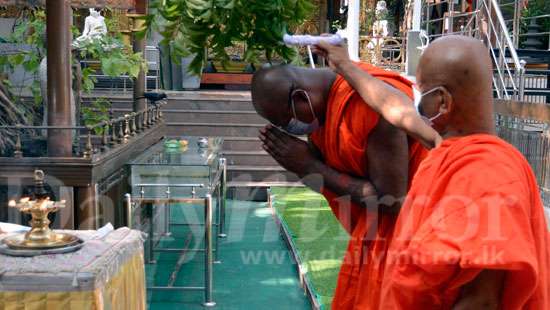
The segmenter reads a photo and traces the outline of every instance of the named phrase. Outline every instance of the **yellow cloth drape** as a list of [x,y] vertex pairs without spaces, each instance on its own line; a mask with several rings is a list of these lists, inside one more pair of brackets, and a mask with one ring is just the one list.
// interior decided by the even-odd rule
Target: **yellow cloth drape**
[[102,288],[98,288],[92,291],[43,292],[13,291],[0,291],[0,309],[7,310],[56,310],[60,309],[79,310],[146,310],[145,280],[143,255],[140,253],[135,255],[125,263],[113,277]]

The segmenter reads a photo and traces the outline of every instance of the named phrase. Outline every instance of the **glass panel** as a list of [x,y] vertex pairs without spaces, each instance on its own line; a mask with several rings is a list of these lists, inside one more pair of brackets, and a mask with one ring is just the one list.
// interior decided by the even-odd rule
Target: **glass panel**
[[191,197],[194,188],[196,197],[204,197],[208,192],[208,188],[214,180],[219,170],[219,154],[224,139],[218,137],[202,138],[196,137],[167,138],[152,146],[130,163],[132,193],[133,197],[140,197],[143,190],[143,197],[150,198],[163,198],[168,197],[168,186],[170,192],[169,196],[173,198],[180,197]]

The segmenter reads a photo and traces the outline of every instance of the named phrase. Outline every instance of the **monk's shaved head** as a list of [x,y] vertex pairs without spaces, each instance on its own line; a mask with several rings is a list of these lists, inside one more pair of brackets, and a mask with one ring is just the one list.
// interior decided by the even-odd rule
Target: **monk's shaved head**
[[[274,124],[283,126],[287,124],[292,115],[290,103],[293,90],[301,89],[307,92],[316,113],[319,118],[323,118],[326,107],[326,102],[330,88],[335,78],[335,74],[331,70],[323,69],[314,69],[302,68],[289,65],[281,65],[262,69],[256,72],[253,77],[251,87],[252,101],[257,113]],[[293,98],[296,103],[296,108],[298,117],[305,116],[303,121],[310,121],[311,111],[307,102],[299,103],[308,99],[301,97],[302,93],[299,93]]]
[[[435,87],[442,86],[447,90],[440,95],[444,97],[448,95],[449,107],[444,107],[435,111],[426,111],[427,116],[432,116],[438,112],[445,111],[445,108],[450,108],[449,115],[444,118],[450,130],[461,132],[469,132],[482,131],[494,127],[493,116],[492,64],[489,54],[488,48],[479,40],[470,37],[453,35],[440,38],[430,44],[421,57],[417,72],[417,83],[421,90],[425,92]],[[429,103],[426,109],[430,109]]]
[[290,66],[277,66],[259,70],[253,76],[251,87],[252,101],[258,114],[269,120],[286,118],[287,114],[285,107],[288,106],[290,92],[296,80],[296,75]]

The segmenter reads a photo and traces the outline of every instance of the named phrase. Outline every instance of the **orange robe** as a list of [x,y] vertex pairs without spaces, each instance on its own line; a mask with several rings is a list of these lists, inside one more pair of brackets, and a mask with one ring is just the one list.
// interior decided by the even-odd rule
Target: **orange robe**
[[[393,231],[395,216],[383,215],[379,216],[352,202],[341,198],[326,188],[322,192],[328,201],[334,214],[351,236],[347,251],[340,271],[336,290],[332,305],[333,309],[375,309],[377,305],[383,271],[383,266],[376,260],[385,254]],[[327,165],[340,172],[359,177],[368,177],[366,152],[369,134],[376,126],[380,116],[366,104],[350,85],[339,75],[333,84],[329,94],[326,116],[323,126],[309,137],[321,152]],[[357,64],[372,75],[390,84],[411,97],[412,93],[411,82],[396,74],[365,64]],[[426,156],[427,152],[420,144],[411,140],[409,144],[410,181],[421,160]],[[361,285],[361,291],[357,290]]]
[[450,309],[456,301],[461,286],[475,278],[482,269],[495,269],[507,271],[501,299],[501,309],[550,309],[550,237],[535,177],[527,161],[515,148],[497,137],[483,134],[445,140],[440,147],[431,151],[418,170],[397,221],[393,240],[387,255],[385,276],[383,280],[381,309]]

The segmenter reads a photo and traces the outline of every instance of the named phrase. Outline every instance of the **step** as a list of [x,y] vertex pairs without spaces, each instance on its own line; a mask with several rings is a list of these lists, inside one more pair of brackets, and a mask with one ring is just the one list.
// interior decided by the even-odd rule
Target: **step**
[[[123,109],[123,110],[128,112],[132,112],[133,103],[133,99],[127,98],[113,98],[109,96],[106,97],[102,97],[108,100],[111,104],[111,108],[114,110]],[[103,98],[100,96],[96,97],[86,97],[82,98],[82,106],[86,107],[91,105],[91,103],[95,101],[98,98]]]
[[273,187],[302,187],[306,186],[301,182],[299,181],[293,182],[281,181],[265,182],[257,182],[237,181],[231,181],[227,183],[227,187],[231,188],[235,187],[236,188],[241,188],[252,187],[250,188],[264,187],[268,188]]
[[181,91],[163,91],[167,94],[168,98],[176,99],[197,100],[216,100],[221,98],[225,100],[242,101],[251,100],[251,96],[250,91],[239,91],[217,90],[203,90]]
[[228,166],[228,180],[235,182],[295,182],[299,181],[298,176],[293,173],[287,171],[283,168],[279,166],[254,166],[236,165]]
[[224,140],[222,149],[225,151],[245,151],[262,150],[261,142],[257,136],[252,137],[223,137]]
[[262,150],[242,151],[226,151],[222,151],[223,155],[227,160],[228,165],[237,165],[260,166],[273,166],[278,165],[276,161],[266,152]]
[[198,100],[176,99],[171,99],[169,98],[166,106],[164,106],[165,109],[194,110],[201,110],[236,111],[255,111],[251,101],[224,100],[223,98],[219,100]]
[[264,202],[268,200],[268,190],[273,187],[284,187],[288,188],[303,187],[305,186],[300,182],[228,182],[228,198],[233,199],[239,200],[260,201]]
[[168,136],[232,136],[239,137],[243,136],[248,137],[257,137],[259,134],[259,130],[265,126],[264,124],[250,124],[228,123],[221,124],[203,123],[179,122],[166,122],[166,132]]
[[267,121],[260,116],[254,111],[244,111],[232,110],[228,111],[212,110],[183,110],[166,108],[162,110],[167,122],[186,122],[209,123],[234,123],[257,124],[267,123]]
[[257,201],[264,202],[268,201],[268,187],[229,187],[227,190],[227,198],[229,199],[247,201]]
[[[251,111],[255,111],[252,105],[249,92],[201,92],[164,92],[168,94],[167,103],[164,107],[165,109],[180,110],[196,110]],[[131,109],[133,100],[131,93],[127,94],[120,94],[116,91],[114,92],[102,92],[98,94],[86,95],[81,99],[85,107],[98,98],[104,98],[110,101],[112,109]]]
[[[163,107],[162,111],[167,122],[185,122],[208,123],[233,123],[256,124],[269,123],[265,119],[260,116],[254,111],[250,111],[230,110],[226,111],[222,110],[191,110],[171,109]],[[119,117],[133,112],[132,108],[130,104],[122,104],[112,107],[113,117]]]

